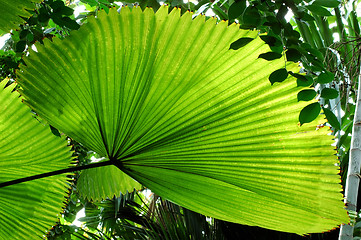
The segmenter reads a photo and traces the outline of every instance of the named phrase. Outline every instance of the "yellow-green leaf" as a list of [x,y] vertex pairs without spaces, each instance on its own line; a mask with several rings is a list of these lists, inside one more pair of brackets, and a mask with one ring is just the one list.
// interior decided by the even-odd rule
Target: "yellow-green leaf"
[[[0,183],[66,168],[70,166],[71,158],[70,148],[67,147],[67,142],[63,138],[53,135],[49,127],[38,121],[27,106],[22,103],[17,92],[12,92],[13,88],[12,85],[4,89],[7,80],[0,82]],[[67,180],[71,180],[64,174],[0,188],[0,239],[41,239],[49,228],[54,225],[61,213],[66,199],[68,188]]]
[[[290,75],[281,83],[275,82],[272,87],[267,78],[273,71],[286,67],[283,59],[268,61],[258,58],[261,53],[269,52],[269,47],[258,37],[238,50],[229,49],[231,44],[239,38],[253,38],[258,32],[240,30],[239,26],[210,19],[206,21],[204,15],[193,19],[189,12],[180,17],[180,8],[168,13],[167,7],[161,7],[156,14],[150,8],[142,12],[139,7],[123,7],[119,15],[116,10],[110,10],[109,14],[102,12],[64,40],[44,41],[44,45],[37,44],[38,53],[32,52],[19,73],[22,90],[28,104],[52,125],[94,151],[116,163],[122,171],[163,197],[197,212],[228,221],[301,234],[329,230],[348,220],[347,214],[343,207],[341,189],[331,138],[324,129],[314,131],[318,122],[298,126],[298,114],[308,103],[297,101],[298,88],[295,79]],[[287,70],[298,72],[297,64],[287,64]]]

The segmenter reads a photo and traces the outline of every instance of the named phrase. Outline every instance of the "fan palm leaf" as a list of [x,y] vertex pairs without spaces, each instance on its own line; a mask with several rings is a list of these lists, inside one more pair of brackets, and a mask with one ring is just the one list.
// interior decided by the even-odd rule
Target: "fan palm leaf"
[[32,10],[36,7],[34,3],[38,3],[42,1],[43,0],[14,0],[10,1],[6,0],[0,0],[0,30],[5,31],[3,32],[8,32],[12,29],[16,29],[20,23],[22,23],[26,21],[22,18],[30,17],[32,15],[26,10]]
[[[3,80],[0,85],[0,183],[21,178],[65,168],[69,167],[71,160],[71,154],[66,142],[63,138],[57,137],[51,133],[49,126],[45,126],[37,120],[28,107],[21,103],[18,92],[12,92],[13,87],[4,88],[7,81]],[[41,238],[50,227],[54,225],[64,206],[68,186],[65,182],[69,179],[65,174],[0,188],[0,239],[34,239]]]
[[[19,74],[22,91],[28,105],[51,124],[90,149],[109,159],[122,171],[159,195],[191,210],[223,220],[301,234],[328,230],[349,220],[343,207],[340,182],[331,137],[327,135],[327,129],[315,130],[317,122],[299,126],[298,114],[307,103],[298,102],[296,81],[290,77],[281,83],[269,84],[268,77],[274,70],[286,67],[283,60],[266,61],[257,57],[268,50],[268,46],[257,37],[257,32],[240,30],[236,24],[230,25],[200,16],[193,19],[189,12],[180,17],[180,10],[176,9],[169,13],[167,7],[161,7],[156,14],[150,8],[142,12],[139,7],[123,7],[119,15],[116,10],[110,10],[109,15],[102,12],[65,40],[44,41],[44,45],[37,44],[37,52],[31,52]],[[256,38],[238,51],[228,49],[231,43],[242,37]],[[104,184],[114,179],[107,174],[102,174]],[[287,69],[297,72],[298,68],[293,64],[288,64]]]

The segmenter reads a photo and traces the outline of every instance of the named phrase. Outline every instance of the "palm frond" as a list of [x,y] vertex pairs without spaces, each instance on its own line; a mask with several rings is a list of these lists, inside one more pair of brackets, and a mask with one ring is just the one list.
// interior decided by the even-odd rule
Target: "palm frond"
[[[3,80],[0,84],[0,183],[21,178],[65,168],[69,166],[71,162],[71,153],[64,138],[53,135],[48,125],[39,122],[29,108],[22,103],[17,92],[12,92],[13,87],[11,86],[4,88],[7,81]],[[66,200],[69,177],[64,174],[0,188],[0,239],[34,239],[42,237],[49,228],[57,221]]]
[[33,10],[35,7],[35,3],[38,3],[44,0],[14,0],[10,1],[6,0],[0,0],[0,30],[5,31],[3,32],[8,32],[12,29],[16,29],[20,23],[24,23],[25,22],[24,18],[29,17],[32,15],[26,10]]
[[[157,194],[191,210],[220,219],[233,222],[300,234],[325,231],[349,220],[343,206],[336,156],[326,129],[315,130],[318,122],[298,126],[298,114],[307,103],[297,101],[298,88],[294,78],[288,77],[284,82],[271,85],[267,77],[276,69],[285,68],[284,60],[266,61],[257,57],[268,50],[268,46],[257,37],[257,32],[240,30],[236,24],[228,26],[227,22],[216,23],[215,19],[205,20],[204,15],[192,19],[191,12],[180,16],[180,10],[176,9],[169,13],[167,7],[161,7],[155,15],[152,9],[146,9],[143,13],[138,6],[133,8],[123,7],[120,14],[111,9],[108,16],[105,12],[100,12],[97,18],[90,18],[87,24],[64,40],[45,41],[45,45],[37,45],[38,53],[32,52],[18,75],[27,103],[51,124],[90,149],[109,159],[121,170]],[[231,43],[243,37],[255,39],[237,51],[229,49]],[[298,67],[294,64],[288,64],[287,69],[296,73]],[[105,183],[114,178],[103,175]]]

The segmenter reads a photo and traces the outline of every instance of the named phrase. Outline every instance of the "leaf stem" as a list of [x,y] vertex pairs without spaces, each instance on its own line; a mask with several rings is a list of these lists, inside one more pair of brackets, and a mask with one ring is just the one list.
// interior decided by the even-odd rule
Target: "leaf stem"
[[78,171],[88,169],[100,167],[105,166],[112,165],[115,163],[112,161],[102,161],[104,162],[99,162],[82,166],[70,167],[71,168],[62,169],[50,172],[39,174],[31,176],[13,180],[5,182],[0,183],[0,188],[1,188],[17,184],[34,180],[52,176],[56,175]]

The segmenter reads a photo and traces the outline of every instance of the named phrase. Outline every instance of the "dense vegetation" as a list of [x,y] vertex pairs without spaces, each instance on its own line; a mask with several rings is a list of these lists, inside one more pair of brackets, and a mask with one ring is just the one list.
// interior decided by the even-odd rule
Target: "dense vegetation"
[[[14,80],[21,84],[16,87],[25,98],[26,103],[33,109],[33,117],[44,124],[44,120],[52,125],[46,129],[53,134],[48,137],[45,130],[38,130],[39,139],[47,139],[56,136],[58,143],[62,137],[65,145],[64,137],[72,150],[72,154],[76,161],[71,163],[71,159],[65,147],[58,147],[57,155],[43,161],[38,169],[34,170],[29,176],[77,165],[79,171],[82,167],[94,163],[94,159],[108,158],[113,166],[107,166],[107,170],[103,171],[96,168],[76,172],[72,175],[62,174],[62,178],[48,181],[57,181],[59,192],[63,189],[70,189],[65,209],[58,223],[47,233],[48,239],[148,239],[269,239],[336,239],[338,235],[338,230],[321,234],[312,234],[304,237],[286,232],[303,233],[309,233],[313,231],[296,230],[292,229],[291,225],[302,225],[307,226],[307,220],[312,225],[318,225],[309,221],[315,216],[310,215],[300,220],[296,213],[287,217],[286,212],[298,211],[298,204],[294,203],[297,207],[284,210],[269,203],[276,216],[261,217],[257,216],[257,209],[261,206],[248,200],[248,205],[243,211],[249,211],[250,217],[260,219],[254,223],[249,220],[239,219],[238,223],[260,226],[273,230],[264,229],[257,227],[251,227],[225,221],[226,220],[235,222],[239,215],[224,214],[228,217],[217,214],[217,210],[208,210],[211,204],[220,207],[235,198],[235,191],[225,191],[226,187],[215,193],[214,189],[202,189],[212,183],[199,186],[191,191],[180,190],[176,193],[165,190],[158,183],[165,176],[171,178],[175,176],[168,172],[156,171],[152,173],[153,169],[142,166],[148,162],[141,162],[144,158],[150,160],[156,156],[165,160],[155,163],[172,168],[178,169],[184,162],[179,165],[173,166],[165,165],[171,158],[167,155],[162,155],[164,151],[171,151],[178,161],[190,161],[183,156],[190,155],[196,150],[200,154],[209,149],[203,149],[203,145],[197,146],[197,141],[193,141],[192,137],[197,127],[201,127],[205,131],[212,127],[212,123],[234,116],[225,111],[219,117],[216,113],[203,116],[188,105],[181,105],[177,110],[182,113],[182,120],[174,119],[176,114],[157,119],[165,123],[163,127],[175,125],[174,129],[182,122],[192,124],[196,127],[172,132],[173,128],[166,128],[161,134],[156,131],[152,132],[153,136],[147,133],[138,134],[129,130],[130,143],[126,142],[118,148],[117,137],[111,134],[117,130],[117,125],[108,124],[116,115],[100,114],[107,111],[113,112],[105,107],[109,102],[119,100],[116,95],[111,95],[108,99],[102,95],[101,89],[113,89],[97,80],[99,76],[109,76],[107,63],[112,64],[113,55],[107,55],[110,47],[116,49],[117,43],[127,47],[126,41],[133,41],[134,45],[132,49],[133,53],[137,53],[137,38],[123,36],[124,41],[110,43],[109,39],[120,39],[113,29],[115,16],[114,10],[121,7],[113,1],[103,0],[83,0],[78,2],[55,0],[48,0],[37,4],[29,3],[35,8],[29,8],[24,16],[21,24],[11,26],[11,36],[0,53],[0,79],[5,79],[1,86],[5,84],[15,86]],[[281,184],[271,194],[271,198],[282,202],[287,197],[298,191],[300,197],[303,190],[315,186],[327,186],[337,182],[336,171],[331,162],[336,162],[332,157],[332,147],[327,147],[332,141],[327,136],[326,128],[330,127],[336,140],[337,156],[340,161],[342,184],[346,182],[348,160],[350,155],[352,132],[357,96],[357,90],[360,65],[359,48],[360,27],[356,12],[357,2],[340,2],[336,0],[294,1],[254,1],[205,1],[184,3],[180,1],[164,2],[169,6],[169,11],[174,7],[178,6],[182,14],[187,15],[188,10],[193,11],[193,17],[213,11],[215,18],[211,21],[223,24],[222,20],[228,20],[228,25],[236,21],[241,29],[248,30],[258,29],[262,40],[254,40],[254,33],[243,31],[239,35],[235,34],[227,40],[227,34],[219,35],[215,38],[209,38],[197,45],[198,37],[196,31],[192,36],[192,31],[183,30],[188,38],[178,39],[181,44],[174,37],[169,45],[175,45],[179,52],[163,51],[165,61],[161,62],[164,69],[155,70],[147,69],[147,63],[139,59],[133,59],[125,53],[116,53],[126,56],[124,61],[139,61],[138,68],[145,69],[146,73],[162,76],[165,83],[172,77],[182,79],[187,79],[188,76],[202,78],[202,73],[206,76],[211,76],[212,69],[220,69],[218,74],[228,77],[227,72],[234,72],[238,74],[239,85],[229,83],[225,80],[220,80],[225,88],[219,88],[218,90],[230,91],[230,86],[237,89],[242,87],[249,90],[243,90],[245,104],[227,105],[231,111],[236,112],[238,108],[247,109],[253,108],[252,114],[245,117],[255,116],[262,119],[262,124],[252,118],[243,125],[237,125],[245,128],[249,133],[242,135],[246,138],[257,139],[258,135],[274,134],[280,132],[279,138],[293,139],[281,131],[289,126],[290,131],[301,133],[312,130],[317,124],[320,131],[315,136],[303,138],[299,141],[290,142],[290,144],[276,145],[272,144],[269,148],[260,148],[257,152],[268,150],[267,154],[274,157],[269,161],[274,161],[290,156],[282,152],[272,152],[272,149],[286,148],[297,153],[315,164],[317,159],[324,158],[330,159],[320,164],[319,172],[328,172],[319,178],[311,178],[312,182],[303,189],[303,183],[294,181],[295,189],[290,190],[289,195],[282,196],[277,199],[277,191],[287,191],[289,185]],[[201,49],[210,56],[218,59],[212,63],[207,61],[208,66],[198,66],[197,62],[202,60],[202,54],[198,60],[187,59],[186,54],[190,52],[194,53],[206,44],[214,44],[215,48]],[[173,89],[171,84],[156,89],[163,92],[165,96],[179,96],[176,94],[183,94],[185,99],[192,99],[191,88],[186,84],[180,85]],[[234,139],[225,133],[242,134],[230,126],[213,134],[220,139],[215,143],[212,136],[204,139],[209,145],[218,144],[217,148],[224,147],[223,143]],[[91,84],[94,84],[93,95],[86,96],[85,92],[87,85],[82,86],[78,85],[77,78],[82,79],[82,70],[95,65],[94,71],[88,70],[93,78]],[[330,212],[335,214],[340,213],[334,224],[327,224],[333,227],[345,221],[344,211],[341,215],[341,207],[330,203],[323,206],[316,215]],[[241,61],[237,64],[233,64],[232,58],[238,62],[237,54],[230,55],[238,51],[244,51],[248,54],[253,53],[262,63],[247,65]],[[146,7],[150,6],[155,11],[161,8],[161,2],[150,0],[146,1],[122,3],[131,7],[138,5],[144,10],[150,12]],[[359,208],[354,208],[349,211],[354,228],[354,239],[361,238],[360,232],[361,226],[358,216]],[[17,197],[16,193],[32,188],[31,186],[19,184],[17,188],[3,187],[4,191],[0,193],[10,195],[10,200],[16,201]],[[73,80],[74,93],[70,94],[68,89],[61,89],[66,84],[55,74],[69,74]],[[212,102],[216,95],[211,96],[207,99],[208,91],[203,91],[203,101],[207,101],[216,106],[230,98],[238,99],[238,95],[229,95],[225,94],[227,98],[220,97],[219,101]],[[142,113],[147,110],[136,112],[144,125],[149,124],[157,125],[147,119],[162,114],[162,110],[154,113],[150,111],[143,117]],[[52,108],[38,96],[49,94],[47,87],[41,83],[46,82],[55,87],[50,92],[54,97],[53,103]],[[91,106],[87,106],[87,101],[93,97],[97,122],[93,123],[91,114],[81,116],[78,112],[86,112]],[[80,227],[68,224],[73,222],[77,213],[85,207],[85,217],[79,220],[85,223]],[[35,145],[31,150],[35,156],[43,152],[52,152],[53,147],[49,145],[45,147]],[[90,54],[84,54],[93,45],[82,45],[81,38],[88,37],[97,44],[96,50],[89,50]],[[24,174],[21,172],[12,174],[8,167],[4,172],[10,172],[9,176],[0,180],[4,182],[20,178]],[[103,25],[97,26],[92,16],[102,19],[106,19],[104,12],[114,17]],[[177,185],[178,179],[186,179],[190,175],[184,175],[174,181],[168,180],[169,188],[176,189],[182,188],[182,184]],[[250,75],[257,76],[250,80],[246,81],[241,76],[241,70],[247,68],[252,69]],[[268,222],[277,221],[277,217],[285,219],[290,223],[277,228]],[[203,191],[206,196],[197,203],[188,196],[195,196],[194,191]],[[272,180],[276,186],[280,175],[271,179],[268,186],[266,179],[260,189],[261,194],[267,186],[272,188]],[[155,100],[149,99],[143,104],[164,108],[161,104],[157,106],[157,102],[162,102],[157,94]],[[97,143],[98,134],[92,128],[99,123],[104,146]],[[145,185],[156,192],[151,199],[145,198],[143,190]],[[13,94],[10,98],[10,86],[2,100],[13,99],[10,106],[15,106],[17,96]],[[255,169],[261,169],[267,173],[267,157],[257,155],[257,159],[263,159],[264,165],[255,166]],[[97,191],[97,186],[105,186],[110,182],[127,182],[126,186],[120,186],[104,187]],[[223,43],[230,48],[229,53],[222,52],[218,54],[214,49]],[[300,131],[297,126],[287,122],[286,115],[297,119],[302,126]],[[116,104],[108,106],[117,111],[129,107],[129,111],[133,110],[133,105],[122,104],[118,110]],[[61,158],[58,165],[54,164],[47,171],[42,164]],[[143,95],[130,92],[128,96],[140,101],[147,100]],[[75,17],[73,11],[76,6],[83,6],[87,10]],[[201,166],[196,164],[189,167],[191,174],[199,173]],[[222,165],[218,168],[210,168],[209,173],[214,175],[228,166]],[[25,106],[19,107],[5,107],[5,109],[12,109],[12,113],[21,111],[26,112]],[[246,182],[256,178],[256,174],[244,171],[245,177],[249,173],[249,177],[242,180]],[[58,206],[62,205],[61,196],[52,200],[43,200],[49,204],[58,201]],[[192,103],[206,111],[211,112],[211,108],[207,108],[193,99]],[[219,211],[239,212],[237,205],[233,202],[233,209],[220,209]],[[201,210],[206,202],[210,204],[200,212],[217,218],[209,218],[194,211]],[[89,37],[81,34],[82,25],[88,26]],[[21,149],[16,151],[24,151],[15,141],[14,145],[9,145],[8,149]],[[267,137],[259,138],[258,144],[264,143],[271,142]],[[316,203],[318,196],[307,195],[311,203]],[[28,198],[44,191],[40,189],[22,198]],[[227,150],[226,147],[223,153],[214,152],[210,151],[220,159]],[[303,166],[299,169],[291,170],[293,175],[286,181],[293,181],[294,172],[301,171]],[[342,188],[329,190],[325,187],[330,197],[332,191],[334,194]],[[39,55],[30,50],[35,42]],[[223,172],[231,176],[239,176],[230,170]],[[8,230],[0,229],[0,236],[6,236]],[[194,39],[195,45],[186,44],[187,39]],[[245,197],[237,195],[241,203],[247,202]],[[65,102],[64,109],[54,110],[53,108],[61,105]],[[291,99],[283,105],[278,105],[284,98]],[[228,146],[230,152],[241,151],[232,145],[232,149]],[[256,190],[260,183],[256,181],[251,187]],[[152,56],[152,52],[140,52],[140,57],[147,54]],[[84,96],[84,100],[72,101],[78,96]],[[128,175],[141,182],[142,186],[128,177]],[[263,102],[275,102],[274,105],[262,105]],[[335,195],[335,202],[341,200],[341,195]],[[186,207],[181,207],[165,199],[169,199]],[[165,28],[169,34],[178,34],[174,31]],[[27,217],[26,213],[18,215],[19,219]],[[23,133],[19,131],[18,135],[14,135],[14,139],[19,138]],[[310,203],[299,203],[301,209]],[[138,139],[142,140],[146,135],[149,140],[141,141],[137,144]],[[134,71],[134,76],[137,77],[137,72],[129,67],[129,72]],[[12,116],[8,111],[2,118]],[[193,26],[186,22],[182,23],[189,28]],[[172,100],[167,100],[167,106],[173,104]],[[252,135],[255,129],[262,129],[256,134]],[[129,149],[129,153],[122,152],[122,148]],[[20,117],[13,121],[20,122],[24,119]],[[251,101],[258,96],[260,100],[256,102]],[[325,176],[330,177],[331,180],[322,180]],[[260,84],[264,79],[268,86]],[[178,148],[182,150],[182,154],[174,150]],[[115,162],[118,159],[124,159],[122,163]],[[291,203],[299,199],[287,199]],[[215,179],[225,180],[222,175]],[[48,224],[39,223],[39,228]],[[60,52],[71,52],[66,56]],[[202,180],[194,178],[192,181],[196,182]],[[55,46],[53,50],[49,50],[49,46]],[[191,67],[183,67],[189,62]],[[67,104],[72,107],[72,110],[67,109]],[[187,107],[193,111],[183,111]],[[39,221],[45,216],[37,216]],[[302,88],[295,89],[292,84]],[[53,194],[54,190],[50,189],[49,194]],[[288,17],[287,13],[292,13],[292,17]],[[169,56],[173,57],[173,61],[169,61]],[[331,230],[323,226],[322,230]],[[269,90],[271,83],[274,90]],[[142,130],[135,125],[135,130]],[[139,161],[139,166],[132,168]],[[9,211],[2,207],[2,212]],[[139,20],[128,17],[135,22]],[[47,65],[47,67],[39,67],[38,65]],[[231,182],[242,183],[232,179]],[[74,58],[79,65],[73,63]],[[243,166],[250,168],[252,164]],[[118,173],[119,169],[126,173]],[[205,19],[213,18],[206,15]],[[39,114],[41,118],[37,117],[34,113]],[[167,147],[170,142],[175,144]],[[279,171],[271,174],[281,174]],[[77,49],[84,55],[78,54]],[[316,148],[319,152],[311,151]],[[34,180],[35,184],[41,180]],[[352,190],[357,193],[358,188]],[[216,61],[223,62],[217,65]],[[296,67],[300,65],[301,71]],[[310,175],[304,175],[300,177],[307,177]],[[217,53],[216,58],[212,53]],[[15,225],[8,222],[9,226]],[[144,35],[150,38],[154,36]],[[63,67],[64,63],[69,67]],[[128,74],[121,71],[120,74]],[[198,120],[192,122],[192,118]],[[142,175],[145,171],[148,175]],[[217,187],[215,181],[213,186]],[[297,147],[292,148],[291,144]],[[26,161],[21,164],[28,164]],[[280,230],[285,232],[272,231]],[[26,146],[31,146],[31,142]],[[209,161],[209,157],[204,161]],[[217,216],[223,220],[218,220]],[[320,192],[324,191],[321,187]],[[68,180],[68,184],[64,183]],[[135,187],[136,191],[132,191]]]

